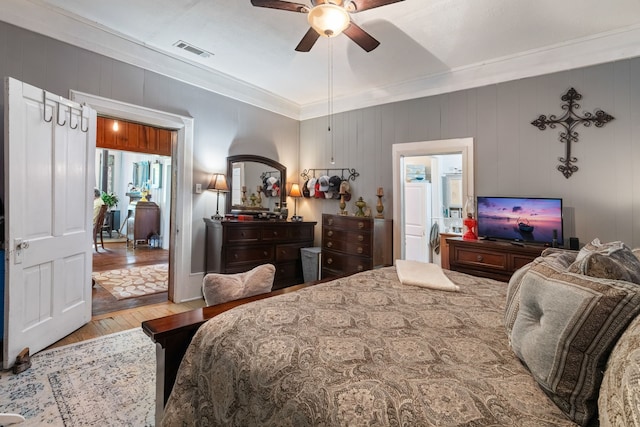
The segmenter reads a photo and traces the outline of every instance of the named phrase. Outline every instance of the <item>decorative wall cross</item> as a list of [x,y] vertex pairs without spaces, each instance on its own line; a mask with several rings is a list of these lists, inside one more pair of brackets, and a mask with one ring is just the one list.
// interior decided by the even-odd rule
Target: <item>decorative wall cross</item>
[[559,142],[566,144],[566,152],[565,157],[559,157],[558,160],[563,163],[556,168],[568,179],[579,168],[573,163],[577,163],[577,158],[572,156],[571,147],[572,142],[578,142],[578,138],[579,134],[573,129],[580,124],[589,127],[593,123],[597,127],[602,127],[615,118],[598,108],[594,114],[585,112],[583,117],[578,116],[574,110],[581,107],[576,101],[582,100],[582,95],[577,92],[574,88],[572,88],[560,98],[567,103],[562,105],[562,109],[566,111],[562,117],[558,119],[555,115],[550,115],[548,119],[545,115],[541,115],[535,120],[530,123],[541,130],[545,130],[547,126],[553,129],[559,124],[564,127],[566,132],[560,132]]

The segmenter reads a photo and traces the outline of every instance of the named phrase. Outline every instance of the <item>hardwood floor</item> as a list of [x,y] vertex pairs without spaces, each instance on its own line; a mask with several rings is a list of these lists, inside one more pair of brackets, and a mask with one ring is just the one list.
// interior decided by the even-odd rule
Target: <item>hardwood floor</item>
[[[91,322],[47,348],[53,348],[82,341],[125,330],[139,327],[143,321],[153,319],[202,307],[205,305],[204,300],[199,300],[176,304],[167,300],[167,293],[156,294],[143,297],[118,300],[99,286],[94,286],[93,291],[93,314]],[[105,240],[105,249],[99,246],[100,252],[93,254],[94,272],[120,268],[157,264],[168,260],[168,251],[139,246],[135,249],[126,248],[126,243],[113,243]]]
[[[129,267],[150,265],[168,262],[168,251],[138,244],[136,250],[131,247],[127,248],[126,242],[117,242],[105,241],[104,249],[99,245],[100,252],[94,252],[93,259],[93,271],[98,272],[115,269],[121,269]],[[118,300],[107,291],[99,286],[93,286],[92,311],[93,316],[105,314],[110,312],[159,303],[167,301],[167,292],[140,297]]]

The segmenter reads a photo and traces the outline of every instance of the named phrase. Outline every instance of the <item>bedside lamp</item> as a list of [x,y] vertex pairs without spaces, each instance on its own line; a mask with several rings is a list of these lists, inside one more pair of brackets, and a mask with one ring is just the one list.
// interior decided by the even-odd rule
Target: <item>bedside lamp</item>
[[297,216],[297,199],[301,197],[302,197],[301,190],[300,192],[299,184],[295,183],[293,183],[289,192],[290,197],[294,198],[294,214],[292,218],[290,219],[293,221],[302,221],[302,217],[301,216]]
[[211,218],[214,219],[220,220],[224,217],[219,214],[219,196],[221,191],[226,192],[229,190],[226,179],[226,175],[219,173],[215,173],[212,177],[208,187],[206,188],[209,190],[213,190],[217,191],[217,195],[216,214]]

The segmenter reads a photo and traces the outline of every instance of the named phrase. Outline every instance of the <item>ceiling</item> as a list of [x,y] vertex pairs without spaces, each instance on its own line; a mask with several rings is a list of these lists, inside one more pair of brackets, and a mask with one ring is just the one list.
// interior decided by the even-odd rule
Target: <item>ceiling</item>
[[[337,112],[464,89],[621,59],[640,56],[640,0],[536,0],[406,0],[401,2],[352,14],[352,20],[382,43],[368,54],[344,35],[331,39],[333,55],[333,111]],[[299,13],[255,7],[247,0],[1,0],[0,20],[121,60],[296,119],[304,119],[326,115],[328,111],[329,40],[321,37],[309,53],[298,53],[294,49],[308,28],[306,16]],[[179,39],[212,54],[207,59],[174,46]]]

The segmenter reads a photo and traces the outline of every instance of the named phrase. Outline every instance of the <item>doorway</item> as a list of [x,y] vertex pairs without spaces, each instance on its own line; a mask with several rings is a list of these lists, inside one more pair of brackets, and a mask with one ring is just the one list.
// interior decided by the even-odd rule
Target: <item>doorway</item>
[[[441,140],[396,144],[392,145],[393,171],[393,188],[395,196],[393,203],[394,231],[394,252],[399,259],[408,259],[407,247],[411,259],[416,259],[414,248],[419,244],[423,246],[426,236],[430,241],[433,237],[432,225],[438,223],[438,233],[447,229],[454,232],[457,225],[455,214],[461,215],[465,197],[474,195],[474,169],[473,138]],[[422,222],[429,230],[415,231],[416,215],[412,215],[419,207],[415,206],[414,191],[412,187],[421,187],[411,182],[430,182],[428,194],[424,197],[430,202],[432,215],[421,218]],[[420,260],[434,262],[440,261],[427,252]],[[407,188],[412,194],[412,198],[407,195]],[[419,243],[415,243],[418,238],[423,240]],[[410,186],[404,186],[408,181]]]
[[174,302],[180,302],[200,297],[201,278],[192,278],[190,271],[190,257],[192,230],[193,225],[192,214],[191,192],[193,181],[193,164],[194,118],[187,117],[151,109],[89,94],[75,91],[71,91],[71,98],[77,102],[89,105],[99,114],[111,117],[120,117],[146,124],[176,130],[177,138],[171,142],[172,157],[175,161],[171,173],[171,206],[180,206],[180,209],[171,209],[170,227],[169,268],[169,285],[168,298]]
[[[92,315],[95,316],[130,308],[134,308],[167,301],[167,268],[169,260],[169,238],[171,157],[167,156],[130,151],[114,150],[98,147],[96,151],[96,188],[110,196],[107,201],[116,201],[115,205],[110,206],[98,239],[98,251],[94,251],[92,272],[95,282],[92,291]],[[143,224],[143,228],[154,230],[152,235],[137,236],[135,230],[140,228],[138,222],[142,217],[135,219],[136,205],[144,192],[146,201],[145,206],[155,206],[159,219],[155,225]],[[142,238],[147,240],[131,240]],[[104,247],[99,243],[104,242]]]

